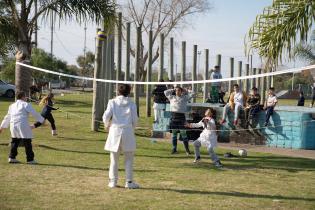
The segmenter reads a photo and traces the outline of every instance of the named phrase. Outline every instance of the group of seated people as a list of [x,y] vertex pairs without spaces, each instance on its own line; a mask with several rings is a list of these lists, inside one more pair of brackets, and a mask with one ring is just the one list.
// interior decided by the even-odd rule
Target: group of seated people
[[252,88],[248,97],[245,92],[240,89],[238,84],[233,84],[233,91],[230,96],[228,103],[224,107],[222,119],[220,120],[220,124],[224,124],[226,121],[227,113],[232,111],[234,114],[234,119],[233,124],[238,126],[240,110],[244,110],[246,123],[247,128],[251,121],[256,115],[262,109],[266,110],[265,126],[268,126],[270,117],[273,113],[275,107],[277,103],[277,96],[275,95],[274,88],[270,87],[268,91],[268,96],[265,104],[261,106],[261,97],[258,92],[258,89],[255,87]]

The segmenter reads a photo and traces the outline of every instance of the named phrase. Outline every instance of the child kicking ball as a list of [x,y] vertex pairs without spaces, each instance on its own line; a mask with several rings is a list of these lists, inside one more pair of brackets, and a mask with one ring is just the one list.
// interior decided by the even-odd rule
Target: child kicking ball
[[107,108],[103,116],[103,121],[106,128],[110,128],[105,146],[105,150],[110,152],[109,182],[108,187],[110,188],[114,188],[117,186],[118,176],[118,168],[119,158],[121,151],[124,155],[125,161],[126,181],[125,188],[132,189],[136,189],[140,186],[133,181],[133,165],[134,153],[136,149],[136,140],[134,134],[134,129],[136,126],[138,120],[137,113],[137,109],[135,103],[131,101],[128,95],[130,94],[131,86],[126,84],[121,84],[118,88],[118,96],[108,102]]
[[198,123],[188,123],[187,122],[186,127],[192,128],[196,128],[203,127],[204,129],[200,135],[200,137],[192,144],[194,145],[195,157],[194,163],[198,163],[201,159],[200,154],[200,148],[202,145],[206,147],[213,162],[216,167],[221,167],[223,166],[220,161],[217,155],[215,154],[214,149],[217,145],[217,137],[215,120],[213,118],[215,111],[214,109],[210,108],[208,109],[207,109],[205,113],[205,117]]

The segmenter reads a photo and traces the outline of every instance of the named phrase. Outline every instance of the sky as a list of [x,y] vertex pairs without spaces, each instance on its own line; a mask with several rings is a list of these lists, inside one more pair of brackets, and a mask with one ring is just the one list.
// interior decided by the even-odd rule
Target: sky
[[[235,57],[235,66],[237,66],[236,62],[243,61],[243,65],[248,62],[247,58],[244,54],[244,38],[250,27],[254,22],[257,15],[262,13],[263,8],[272,4],[272,0],[210,0],[212,8],[209,12],[190,19],[189,24],[183,29],[172,34],[175,39],[175,62],[180,70],[180,45],[181,41],[187,41],[187,67],[191,66],[192,62],[192,46],[196,44],[201,53],[198,63],[199,71],[202,71],[203,62],[203,49],[210,49],[210,66],[214,66],[216,54],[222,54],[222,70],[223,76],[227,74],[228,70],[228,62],[230,57]],[[54,44],[53,51],[55,56],[68,62],[68,64],[76,64],[76,57],[83,54],[84,42],[84,26],[72,22],[68,23],[62,23],[56,26],[54,32]],[[50,50],[50,27],[49,23],[41,23],[39,33],[38,43],[39,47],[44,49],[49,52]],[[87,49],[94,52],[95,48],[95,32],[97,27],[95,24],[87,23]],[[260,59],[254,55],[253,63],[253,67],[260,67]],[[167,52],[166,51],[165,65],[167,68],[168,64]],[[130,64],[134,65],[134,61]]]

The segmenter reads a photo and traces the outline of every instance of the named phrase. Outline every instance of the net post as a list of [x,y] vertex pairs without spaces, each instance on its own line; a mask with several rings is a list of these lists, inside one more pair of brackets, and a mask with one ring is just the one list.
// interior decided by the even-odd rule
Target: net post
[[164,35],[162,32],[160,35],[160,47],[159,52],[160,50],[159,55],[159,67],[158,76],[158,80],[159,82],[162,78],[163,80],[164,66]]
[[[242,76],[242,61],[239,61],[238,64],[238,75],[239,77]],[[242,80],[237,80],[237,84],[238,84],[241,89],[242,87]]]
[[[209,77],[209,49],[205,49],[205,60],[204,75],[204,80],[207,80]],[[208,84],[206,83],[204,83],[203,99],[204,104],[205,103],[208,97]]]
[[216,59],[216,65],[220,67],[219,68],[220,74],[221,72],[221,58],[222,58],[221,54],[217,54]]
[[[246,92],[247,94],[249,91],[249,79],[246,79],[245,81],[245,85],[244,89]],[[249,76],[249,72],[250,66],[251,65],[247,64],[245,66],[245,72],[246,76]]]
[[[139,76],[140,60],[140,56],[141,34],[141,27],[138,26],[137,29],[137,33],[136,50],[136,64],[135,68],[134,81],[138,81]],[[139,117],[139,89],[138,85],[135,84],[134,87],[134,98],[137,108],[137,113]]]
[[[116,80],[119,81],[120,79],[121,72],[122,58],[122,13],[118,13],[118,18],[117,35],[117,65],[116,76]],[[119,83],[116,83],[116,89],[117,91],[118,87]],[[116,91],[116,95],[118,95],[118,92]]]
[[[101,91],[100,92],[99,84],[95,81],[97,80],[93,80],[93,96],[92,115],[91,130],[93,131],[97,131],[99,127],[99,123],[97,121],[99,114],[99,100],[97,100],[99,96]],[[102,47],[102,43],[101,39],[97,36],[96,39],[96,43],[95,62],[94,79],[99,78],[100,74],[101,66],[101,59]],[[98,28],[97,31],[97,33],[102,30]]]
[[[185,75],[186,77],[185,73],[186,75],[186,41],[182,41],[182,52],[181,56],[182,54],[181,65],[181,81],[185,81],[186,80]],[[182,84],[181,86],[183,86]]]
[[[196,81],[197,77],[197,53],[198,47],[199,46],[195,45],[193,47],[193,62],[192,77],[192,81]],[[192,91],[196,93],[197,93],[197,87],[196,89],[197,85],[196,84],[192,84]],[[194,103],[196,102],[196,98],[194,96],[192,99],[193,104]]]
[[170,39],[170,56],[169,54],[170,63],[169,72],[168,79],[174,81],[174,39],[172,36]]
[[[257,86],[256,82],[257,84],[256,79],[257,78],[253,78],[252,81],[252,87],[256,87]],[[252,75],[256,75],[257,74],[257,70],[258,69],[254,68],[253,69]]]
[[[259,90],[262,86],[261,83],[262,81],[260,77],[258,78],[257,79],[257,85],[256,85]],[[262,69],[260,68],[258,68],[258,74],[261,74],[262,73]]]
[[266,77],[262,77],[262,81],[261,86],[262,84],[261,91],[261,104],[265,105],[263,104],[265,104],[266,96]]
[[[234,58],[232,57],[230,57],[230,78],[233,78],[234,76]],[[232,93],[232,81],[229,81],[228,91],[230,95],[231,91]]]
[[130,32],[131,24],[129,21],[126,26],[127,30],[126,28],[126,64],[125,77],[125,81],[130,81]]
[[[149,32],[149,41],[148,56],[147,77],[147,82],[149,82],[153,79],[151,79],[152,71],[152,42],[153,32],[151,29]],[[149,117],[151,116],[151,85],[147,85],[146,98],[146,116]]]

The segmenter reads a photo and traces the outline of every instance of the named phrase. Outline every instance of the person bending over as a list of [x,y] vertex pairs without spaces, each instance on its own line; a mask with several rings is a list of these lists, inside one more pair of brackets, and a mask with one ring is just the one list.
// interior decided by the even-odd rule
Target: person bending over
[[195,158],[194,163],[198,163],[201,159],[200,154],[200,147],[204,145],[207,149],[211,159],[216,167],[222,167],[222,165],[218,157],[214,151],[214,149],[217,145],[217,134],[215,121],[213,117],[216,111],[212,108],[208,108],[205,113],[205,117],[198,123],[191,123],[186,124],[186,127],[192,128],[196,128],[203,127],[204,129],[200,135],[200,137],[193,143],[195,152]]

